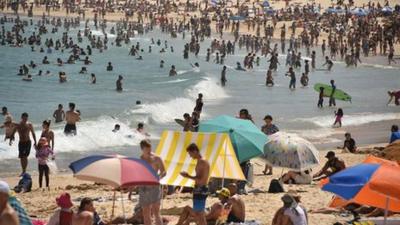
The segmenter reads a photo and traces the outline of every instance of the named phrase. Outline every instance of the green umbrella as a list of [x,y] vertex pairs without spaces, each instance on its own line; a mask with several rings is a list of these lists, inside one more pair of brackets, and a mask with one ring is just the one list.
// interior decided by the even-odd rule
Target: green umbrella
[[257,127],[249,120],[240,119],[224,115],[222,115],[210,120],[200,123],[199,132],[207,132],[228,133],[229,135],[239,162],[241,163],[250,159],[258,156],[263,154],[263,148],[267,140],[267,136]]

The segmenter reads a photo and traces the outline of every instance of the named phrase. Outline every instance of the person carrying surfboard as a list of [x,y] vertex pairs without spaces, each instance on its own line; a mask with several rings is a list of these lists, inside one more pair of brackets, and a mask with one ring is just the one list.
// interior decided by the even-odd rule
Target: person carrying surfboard
[[336,89],[335,81],[333,80],[330,81],[330,82],[332,90],[331,94],[329,98],[329,105],[330,107],[333,106],[331,105],[336,106],[336,102],[334,96]]

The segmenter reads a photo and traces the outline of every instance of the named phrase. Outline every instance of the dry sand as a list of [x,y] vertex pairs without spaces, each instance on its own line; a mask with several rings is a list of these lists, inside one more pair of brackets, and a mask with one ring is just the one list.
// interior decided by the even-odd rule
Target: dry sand
[[[102,218],[106,219],[110,217],[112,210],[112,202],[113,192],[110,187],[102,185],[96,185],[75,179],[71,174],[67,174],[51,175],[51,191],[46,191],[38,190],[37,174],[33,175],[33,192],[21,194],[17,196],[22,202],[30,215],[45,219],[49,217],[56,207],[55,198],[64,191],[68,191],[74,200],[84,197],[102,198],[94,204]],[[287,171],[280,168],[274,168],[274,176],[263,176],[262,172],[264,164],[262,160],[258,159],[253,159],[255,177],[253,187],[249,188],[250,193],[243,196],[246,206],[246,210],[247,220],[255,220],[259,221],[263,224],[271,224],[272,219],[276,211],[282,204],[280,200],[281,194],[268,194],[267,190],[271,179],[280,177],[281,171]],[[301,197],[304,206],[308,209],[318,209],[327,206],[330,201],[332,194],[320,190],[317,184],[315,183],[311,185],[285,185],[285,191],[297,192]],[[162,203],[163,215],[175,215],[179,214],[179,208],[187,205],[191,205],[191,198],[190,194],[174,194],[165,198]],[[309,214],[310,225],[331,224],[338,221],[345,221],[351,219],[348,217],[342,217],[337,214],[331,214],[327,215],[319,214]],[[347,167],[361,162],[367,155],[346,154],[337,152],[339,158],[345,160]],[[127,199],[127,194],[124,194],[126,215],[130,215],[136,203],[136,195],[130,203]],[[15,185],[18,181],[18,177],[8,177],[4,179],[11,185]],[[120,202],[117,201],[116,210],[116,215],[122,215],[122,208]],[[210,197],[206,204],[209,206],[218,199]],[[321,163],[325,162],[324,156],[327,152],[323,151],[320,153]],[[178,216],[174,216],[172,222],[174,225]],[[74,201],[76,207],[80,201]],[[320,168],[315,168],[315,172]]]

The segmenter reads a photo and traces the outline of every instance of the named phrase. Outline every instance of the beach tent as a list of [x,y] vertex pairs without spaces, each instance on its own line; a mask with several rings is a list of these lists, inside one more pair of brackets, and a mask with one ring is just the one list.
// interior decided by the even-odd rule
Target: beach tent
[[160,184],[168,185],[189,187],[193,187],[194,181],[181,176],[179,173],[185,171],[194,176],[195,163],[196,164],[195,160],[191,159],[186,150],[187,146],[194,142],[198,146],[202,155],[210,164],[210,177],[217,178],[240,180],[245,180],[244,176],[237,159],[230,139],[228,134],[222,133],[183,132],[175,131],[164,131],[156,150],[156,154],[162,158],[164,162],[166,171],[166,176],[160,180]]

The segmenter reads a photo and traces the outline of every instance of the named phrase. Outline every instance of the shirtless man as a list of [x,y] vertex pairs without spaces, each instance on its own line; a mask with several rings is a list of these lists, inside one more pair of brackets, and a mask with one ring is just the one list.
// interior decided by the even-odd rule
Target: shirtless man
[[80,113],[76,111],[75,110],[75,104],[73,103],[69,103],[69,111],[67,111],[65,116],[66,124],[64,129],[64,133],[67,135],[76,135],[77,133],[76,122],[80,121]]
[[244,223],[245,219],[245,204],[244,202],[237,193],[237,185],[234,183],[230,183],[227,188],[230,192],[230,198],[228,202],[231,206],[231,210],[228,216],[227,223]]
[[22,174],[26,172],[26,170],[28,163],[28,156],[29,156],[32,144],[30,139],[30,135],[28,134],[32,133],[32,135],[34,142],[34,146],[36,149],[36,138],[34,130],[32,125],[28,120],[28,115],[25,111],[21,116],[21,122],[15,126],[15,127],[12,133],[12,137],[14,137],[15,133],[18,132],[19,136],[18,151],[19,149],[19,156],[22,169]]
[[[150,186],[143,186],[139,187],[139,204],[142,208],[143,213],[144,225],[152,225],[152,217],[154,217],[156,225],[162,225],[162,218],[160,212],[160,203],[162,195],[161,194],[161,189],[160,185],[154,185]],[[166,174],[165,168],[163,162],[161,158],[153,154],[152,151],[150,142],[146,140],[141,140],[140,145],[142,152],[141,159],[145,161],[151,165],[158,175],[161,180]]]
[[0,181],[0,225],[20,225],[19,220],[17,214],[13,208],[12,208],[8,202],[9,198],[9,191],[10,193],[9,185],[5,182],[4,181]]
[[187,151],[191,158],[198,160],[195,169],[196,175],[193,176],[188,174],[187,172],[181,172],[180,174],[182,177],[194,180],[195,184],[193,191],[193,207],[190,211],[190,215],[194,217],[197,225],[206,225],[205,209],[206,201],[208,194],[208,188],[207,186],[210,173],[210,166],[207,160],[203,159],[199,149],[196,144],[192,143],[187,147]]
[[77,213],[73,215],[72,220],[72,225],[93,225],[95,209],[93,203],[92,199],[88,198],[83,198],[81,201],[79,208]]
[[58,123],[64,121],[65,117],[65,113],[63,109],[63,105],[61,104],[59,104],[58,107],[58,109],[54,111],[53,115],[53,119],[54,118],[56,123]]

